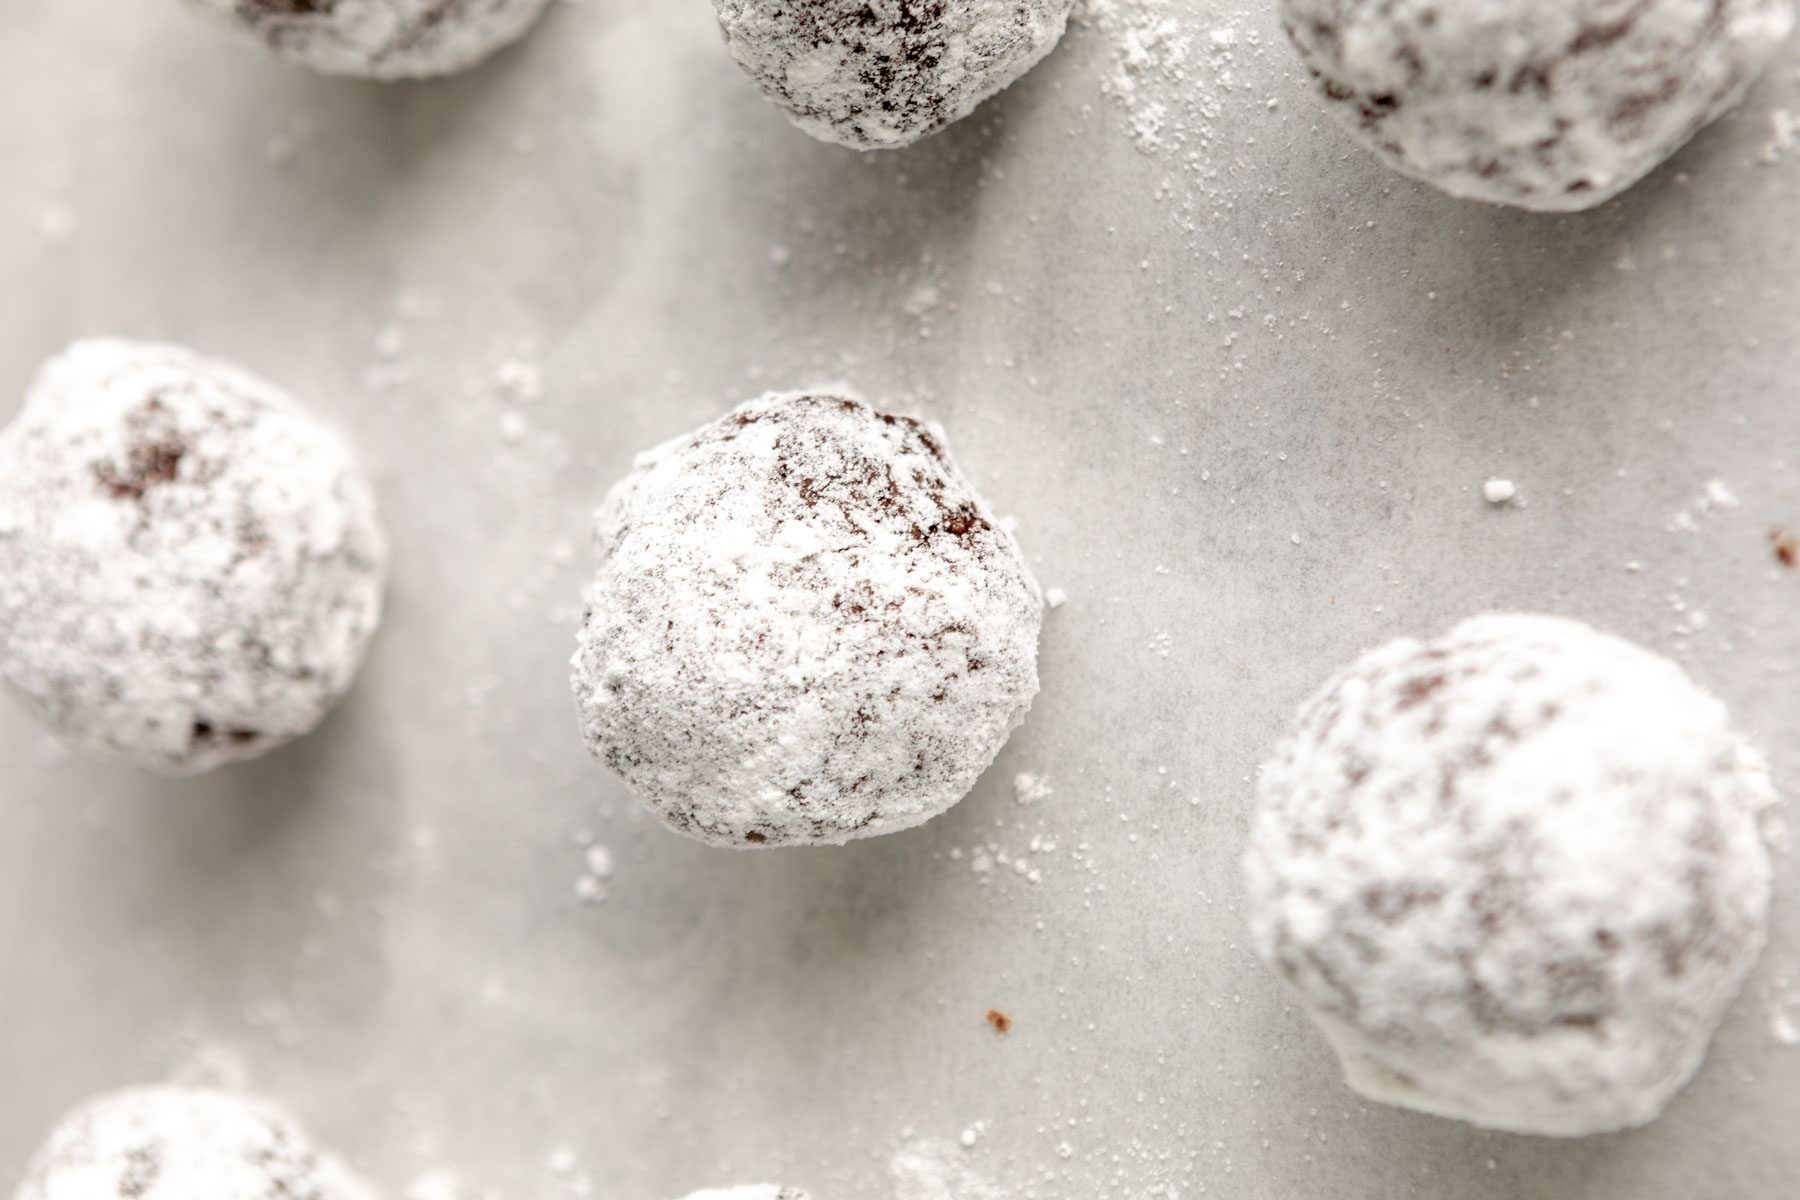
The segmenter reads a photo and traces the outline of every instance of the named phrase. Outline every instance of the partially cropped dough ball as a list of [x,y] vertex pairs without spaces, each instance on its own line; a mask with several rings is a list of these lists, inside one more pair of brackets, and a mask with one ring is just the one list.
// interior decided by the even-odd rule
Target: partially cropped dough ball
[[1627,188],[1667,158],[1696,131],[1738,101],[1789,34],[1795,21],[1792,0],[1280,0],[1282,20],[1339,121],[1392,167],[1460,196],[1540,210],[1578,210],[1594,206]]
[[171,1087],[147,1087],[113,1093],[93,1099],[66,1116],[32,1160],[13,1200],[375,1200],[375,1194],[334,1156],[316,1150],[303,1130],[285,1113],[263,1102],[219,1092]]
[[809,1194],[796,1189],[786,1188],[771,1184],[758,1185],[745,1185],[729,1188],[704,1190],[690,1194],[684,1200],[810,1200]]
[[613,488],[597,518],[600,565],[573,662],[574,688],[587,745],[673,828],[705,841],[735,847],[843,841],[910,828],[948,809],[966,793],[1022,720],[1037,690],[1036,654],[1042,599],[1013,538],[991,518],[931,427],[839,396],[769,395],[641,456],[631,474]]
[[969,114],[979,103],[1010,85],[1050,52],[1063,33],[1074,0],[713,0],[731,53],[768,99],[784,110],[795,125],[817,138],[864,150],[905,146]]
[[469,68],[523,35],[553,0],[186,0],[189,6],[214,19],[255,36],[277,56],[324,73],[386,80],[440,76]]
[[1731,726],[1726,710],[1665,659],[1568,619],[1497,614],[1468,620],[1434,643],[1399,640],[1362,657],[1302,706],[1297,728],[1265,767],[1245,866],[1254,944],[1294,989],[1337,1050],[1351,1087],[1375,1099],[1510,1131],[1575,1137],[1653,1120],[1692,1075],[1764,942],[1772,870],[1758,821],[1776,801],[1763,760]]
[[76,343],[41,369],[17,418],[0,433],[0,671],[26,706],[69,746],[171,773],[190,773],[254,756],[313,728],[348,687],[379,619],[386,553],[370,490],[341,437],[269,385],[234,367],[171,345],[95,339]]

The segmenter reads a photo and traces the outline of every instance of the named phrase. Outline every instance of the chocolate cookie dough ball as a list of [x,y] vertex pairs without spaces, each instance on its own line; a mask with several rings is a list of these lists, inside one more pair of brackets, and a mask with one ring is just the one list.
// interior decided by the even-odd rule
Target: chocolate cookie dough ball
[[571,666],[586,745],[673,828],[709,843],[735,847],[840,842],[913,827],[946,810],[966,793],[1023,718],[1038,688],[1035,656],[1043,602],[1015,541],[993,521],[932,428],[834,395],[770,394],[639,457],[632,473],[612,489],[596,519],[600,565]]
[[1010,85],[1050,52],[1062,35],[1074,0],[713,0],[730,52],[768,99],[784,110],[795,125],[817,138],[862,150],[905,146],[969,114],[979,103]]
[[1598,205],[1646,175],[1703,126],[1737,102],[1789,34],[1795,19],[1790,0],[1281,0],[1281,18],[1336,118],[1389,165],[1455,195],[1538,210],[1578,210]]
[[214,20],[253,35],[279,57],[324,73],[387,80],[441,76],[469,68],[525,34],[552,0],[184,0],[192,8]]
[[1245,866],[1254,944],[1293,988],[1336,1049],[1351,1087],[1376,1100],[1512,1131],[1570,1137],[1639,1125],[1654,1119],[1698,1068],[1712,1035],[1764,944],[1771,868],[1758,820],[1776,801],[1762,760],[1731,727],[1726,710],[1666,659],[1572,621],[1544,616],[1492,615],[1468,620],[1434,643],[1399,640],[1362,657],[1302,706],[1297,728],[1265,767]]
[[65,744],[164,772],[191,773],[255,756],[314,727],[349,685],[379,619],[386,552],[369,488],[341,438],[274,388],[238,369],[171,345],[95,339],[76,343],[41,369],[18,416],[0,435],[0,672],[30,710]]
[[170,1087],[150,1087],[117,1092],[91,1100],[64,1118],[30,1164],[13,1200],[375,1200],[375,1194],[337,1159],[313,1148],[305,1132],[285,1113],[262,1102],[218,1092]]

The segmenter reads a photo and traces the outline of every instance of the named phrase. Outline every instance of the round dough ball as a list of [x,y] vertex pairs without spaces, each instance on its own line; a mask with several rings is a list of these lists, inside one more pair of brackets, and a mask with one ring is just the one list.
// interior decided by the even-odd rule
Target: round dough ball
[[810,1200],[809,1194],[799,1190],[771,1184],[745,1185],[729,1188],[704,1190],[690,1194],[685,1200]]
[[1373,651],[1339,674],[1301,708],[1297,728],[1265,767],[1245,866],[1254,944],[1296,992],[1336,1049],[1351,1087],[1373,1099],[1506,1130],[1569,1137],[1650,1122],[1698,1068],[1712,1035],[1764,944],[1771,866],[1758,822],[1776,801],[1763,760],[1730,726],[1727,711],[1666,659],[1567,619],[1529,615],[1490,615],[1467,620],[1434,644],[1402,640]]
[[375,1200],[375,1193],[333,1156],[315,1150],[303,1130],[285,1113],[265,1103],[218,1092],[164,1086],[125,1090],[95,1098],[66,1116],[31,1162],[13,1200],[340,1200]]
[[1062,35],[1074,0],[738,0],[713,0],[731,54],[769,100],[785,111],[796,126],[817,138],[861,150],[903,147],[969,114],[979,103],[1013,83],[1050,52]]
[[1538,210],[1566,211],[1590,208],[1621,192],[1656,167],[1704,125],[1737,102],[1794,27],[1791,0],[1280,0],[1282,20],[1338,121],[1392,167],[1455,195]]
[[238,369],[179,347],[117,340],[79,341],[41,369],[17,418],[0,435],[0,673],[57,738],[71,746],[169,773],[192,773],[257,755],[314,727],[349,685],[379,619],[386,552],[370,490],[340,437],[271,386]]
[[537,21],[552,0],[185,0],[189,6],[209,18],[253,35],[279,57],[324,73],[387,80],[441,76],[470,68],[522,36]]
[[1038,688],[1035,656],[1043,602],[1014,539],[992,520],[932,428],[838,396],[770,394],[639,457],[631,474],[613,488],[596,519],[600,566],[571,666],[585,742],[672,828],[713,844],[738,847],[840,842],[914,827],[949,808],[966,793],[1025,715]]

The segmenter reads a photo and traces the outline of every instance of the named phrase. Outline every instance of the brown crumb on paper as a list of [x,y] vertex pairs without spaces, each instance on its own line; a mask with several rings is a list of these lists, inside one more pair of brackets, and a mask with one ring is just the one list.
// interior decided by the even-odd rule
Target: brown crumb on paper
[[1770,531],[1770,539],[1776,559],[1783,565],[1789,568],[1800,566],[1800,537],[1777,528]]
[[986,1015],[986,1020],[997,1033],[1004,1035],[1010,1031],[1012,1020],[1010,1016],[996,1009],[990,1009]]

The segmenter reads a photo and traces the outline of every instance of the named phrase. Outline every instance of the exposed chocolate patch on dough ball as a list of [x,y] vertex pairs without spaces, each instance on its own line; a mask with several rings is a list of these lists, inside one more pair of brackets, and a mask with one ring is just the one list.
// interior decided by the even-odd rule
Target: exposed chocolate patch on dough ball
[[1351,1087],[1374,1099],[1516,1132],[1574,1136],[1635,1126],[1655,1118],[1698,1068],[1712,1035],[1764,944],[1771,870],[1759,823],[1776,801],[1763,759],[1731,728],[1726,710],[1666,659],[1567,619],[1498,614],[1467,620],[1437,642],[1396,641],[1357,660],[1302,707],[1297,728],[1265,766],[1245,865],[1254,944],[1294,990],[1337,1050]]
[[965,794],[1023,718],[1038,687],[1036,656],[1042,600],[1013,538],[998,527],[929,426],[842,397],[798,393],[766,396],[640,457],[632,473],[612,489],[596,520],[600,567],[573,661],[574,687],[586,744],[672,827],[707,842],[734,847],[836,842],[909,828],[945,811]]
[[542,14],[552,0],[184,0],[192,8],[213,19],[254,35],[279,57],[325,73],[390,80],[444,75],[470,68],[523,35]]
[[1794,28],[1793,0],[1281,0],[1281,17],[1337,120],[1392,167],[1459,196],[1539,210],[1576,211],[1598,205],[1646,175],[1707,123],[1737,102]]
[[1048,54],[1062,35],[1074,0],[713,0],[731,53],[768,99],[784,110],[796,126],[817,138],[864,150],[905,146],[967,115],[982,101],[1010,85]]
[[316,1150],[292,1118],[265,1102],[212,1091],[149,1086],[108,1094],[89,1101],[63,1119],[31,1162],[13,1200],[377,1200],[373,1192],[333,1156]]
[[314,727],[350,683],[379,619],[386,553],[370,490],[341,438],[278,391],[244,372],[175,346],[104,340],[77,342],[41,370],[18,417],[0,435],[0,674],[60,741],[167,773],[188,773],[255,756]]

